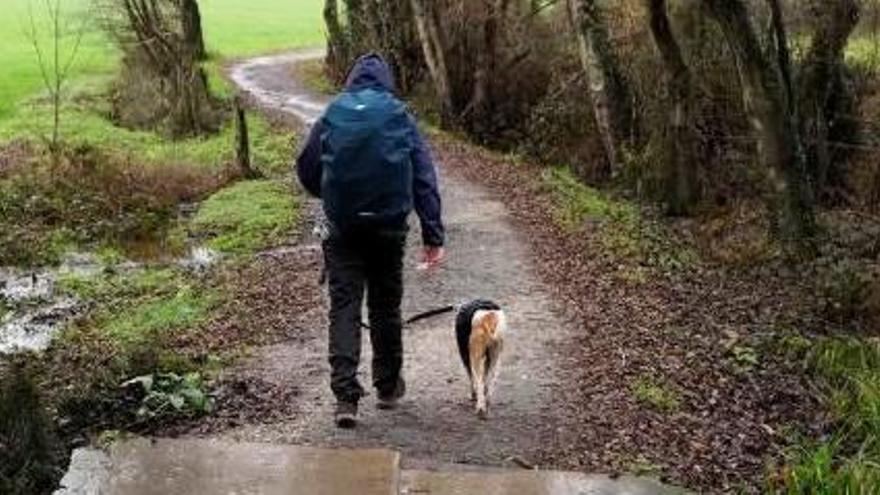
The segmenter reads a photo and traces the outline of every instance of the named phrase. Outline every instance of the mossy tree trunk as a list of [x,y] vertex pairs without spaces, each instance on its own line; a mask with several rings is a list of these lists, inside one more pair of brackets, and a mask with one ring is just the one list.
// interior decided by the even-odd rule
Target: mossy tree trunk
[[815,25],[811,44],[804,59],[797,84],[800,92],[801,125],[806,144],[805,148],[809,173],[814,182],[814,191],[817,196],[832,196],[827,189],[843,188],[845,180],[842,166],[847,156],[846,149],[835,148],[834,142],[853,140],[859,131],[856,121],[852,116],[857,112],[857,102],[846,79],[845,50],[851,36],[859,22],[861,6],[858,0],[812,0],[809,6]]
[[453,119],[453,105],[450,78],[446,57],[446,45],[435,2],[431,0],[411,0],[412,8],[424,56],[433,84],[441,111],[441,116],[444,121],[449,122]]
[[577,38],[582,64],[589,83],[591,100],[596,123],[604,145],[610,174],[615,177],[622,168],[622,147],[632,134],[632,96],[611,42],[609,29],[597,0],[568,0]]
[[684,59],[681,48],[672,29],[667,12],[668,5],[666,0],[646,0],[651,30],[655,43],[661,55],[667,75],[670,94],[672,102],[669,112],[669,137],[667,146],[669,155],[666,166],[667,185],[666,190],[666,200],[670,214],[679,215],[688,213],[698,200],[697,163],[694,135],[690,127],[693,118],[692,85],[691,72]]
[[724,34],[737,65],[742,82],[743,98],[757,142],[759,155],[776,201],[773,210],[775,217],[774,226],[783,243],[790,251],[801,253],[810,250],[816,229],[814,206],[806,170],[806,162],[798,126],[797,103],[792,94],[790,58],[778,0],[767,0],[773,14],[773,30],[776,43],[769,55],[761,46],[760,39],[750,19],[748,10],[743,0],[703,0],[713,18]]

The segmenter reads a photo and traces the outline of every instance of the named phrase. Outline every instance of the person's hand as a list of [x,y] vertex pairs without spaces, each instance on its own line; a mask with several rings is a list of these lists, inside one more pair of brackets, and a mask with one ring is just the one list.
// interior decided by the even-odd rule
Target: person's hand
[[425,246],[423,250],[422,259],[418,269],[425,270],[433,268],[439,265],[444,261],[445,251],[443,247],[437,246]]

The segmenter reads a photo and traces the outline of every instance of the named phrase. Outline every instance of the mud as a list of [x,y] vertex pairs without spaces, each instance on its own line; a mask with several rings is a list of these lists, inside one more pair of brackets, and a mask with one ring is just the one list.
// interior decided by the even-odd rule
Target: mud
[[[40,351],[47,348],[56,334],[83,310],[87,301],[80,301],[59,291],[57,285],[58,280],[67,276],[92,276],[110,268],[117,273],[128,273],[143,269],[144,262],[125,261],[108,266],[91,253],[67,253],[58,267],[48,267],[29,269],[10,267],[0,267],[0,304],[6,311],[0,313],[0,355],[26,351]],[[206,247],[194,246],[183,256],[160,262],[195,272],[206,270],[218,262],[220,254]]]

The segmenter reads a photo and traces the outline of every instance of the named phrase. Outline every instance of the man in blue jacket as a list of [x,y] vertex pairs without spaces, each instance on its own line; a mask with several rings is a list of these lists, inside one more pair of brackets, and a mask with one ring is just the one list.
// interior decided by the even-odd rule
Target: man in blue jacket
[[357,378],[361,347],[361,306],[366,289],[370,332],[374,355],[372,366],[373,384],[378,394],[378,406],[383,409],[393,409],[406,390],[401,373],[403,358],[401,304],[403,289],[402,269],[409,214],[413,208],[419,217],[424,247],[422,261],[429,267],[442,262],[445,232],[441,219],[441,203],[435,169],[429,152],[412,116],[394,95],[393,77],[389,66],[381,56],[371,53],[358,59],[349,73],[345,88],[311,130],[308,140],[297,161],[297,170],[300,181],[307,191],[322,200],[329,225],[329,234],[323,245],[330,295],[329,360],[332,368],[331,387],[337,401],[334,419],[338,427],[351,428],[356,425],[358,401],[365,393]]

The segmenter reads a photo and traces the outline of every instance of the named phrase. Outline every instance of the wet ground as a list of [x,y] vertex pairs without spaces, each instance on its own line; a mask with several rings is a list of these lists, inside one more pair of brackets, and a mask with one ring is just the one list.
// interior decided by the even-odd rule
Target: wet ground
[[[110,264],[104,263],[95,254],[70,252],[66,254],[58,266],[26,269],[15,267],[0,267],[0,339],[0,355],[26,351],[38,351],[47,349],[56,333],[80,313],[88,302],[79,300],[59,289],[58,281],[66,277],[88,277],[97,275],[106,270],[111,270],[116,273],[128,273],[143,269],[146,265],[142,262],[126,261]],[[197,271],[213,265],[220,257],[219,253],[207,248],[198,246],[169,259],[167,252],[153,252],[151,264],[161,263],[168,266],[176,266],[183,269]]]
[[[381,412],[374,408],[374,395],[361,401],[360,427],[352,431],[336,430],[331,421],[334,402],[329,390],[329,369],[326,360],[325,306],[311,309],[315,337],[262,348],[225,378],[271,384],[275,391],[296,390],[297,401],[287,419],[264,423],[257,420],[215,435],[223,439],[308,445],[358,447],[384,446],[401,450],[408,466],[433,468],[451,463],[490,465],[521,465],[540,464],[542,454],[565,440],[560,433],[563,420],[560,404],[566,400],[555,365],[572,331],[550,297],[550,291],[537,278],[529,258],[526,241],[513,226],[505,206],[482,189],[439,165],[445,220],[448,230],[447,261],[440,270],[418,271],[419,235],[415,226],[406,263],[404,316],[478,297],[495,299],[509,312],[509,329],[502,370],[489,422],[477,419],[470,408],[467,380],[455,346],[452,314],[427,320],[405,330],[407,395],[399,411]],[[317,118],[328,100],[315,94],[291,78],[294,63],[318,56],[314,52],[258,58],[232,68],[232,79],[268,110],[288,112],[310,124]],[[369,340],[365,335],[361,377],[365,386],[369,385]]]

